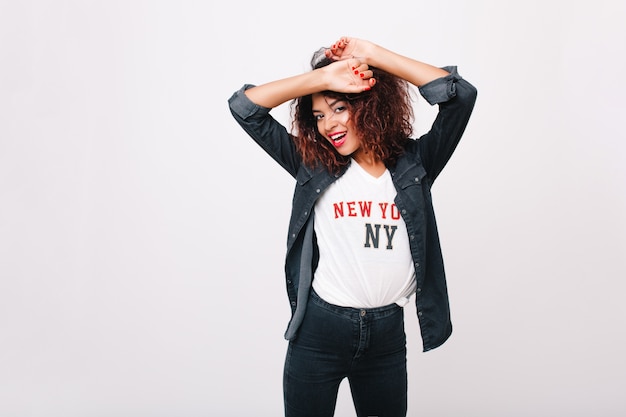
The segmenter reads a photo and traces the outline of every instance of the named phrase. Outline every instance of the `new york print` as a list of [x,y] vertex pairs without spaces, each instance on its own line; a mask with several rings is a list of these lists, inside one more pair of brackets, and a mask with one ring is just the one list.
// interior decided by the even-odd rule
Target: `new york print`
[[[371,201],[342,201],[333,203],[334,213],[334,218],[338,219],[346,217],[351,217],[372,218],[372,210],[375,210],[374,216],[378,219],[385,220],[390,220],[391,224],[364,222],[365,234],[364,247],[368,248],[379,249],[382,243],[384,248],[388,250],[393,250],[393,239],[398,226],[392,223],[399,220],[401,216],[399,211],[394,203],[380,202],[375,204]],[[381,243],[381,235],[385,240]]]

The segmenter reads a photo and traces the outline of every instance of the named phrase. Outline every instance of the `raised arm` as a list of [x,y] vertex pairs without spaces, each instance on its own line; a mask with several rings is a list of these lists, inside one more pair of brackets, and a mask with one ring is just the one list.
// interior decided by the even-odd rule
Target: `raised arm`
[[447,71],[402,55],[396,53],[371,42],[360,39],[346,37],[342,37],[326,51],[326,57],[336,60],[341,60],[358,59],[363,63],[383,70],[407,81],[415,86],[420,87],[438,78],[448,75]]
[[343,37],[326,51],[326,57],[336,60],[347,60],[357,58],[367,65],[381,69],[403,79],[419,88],[420,93],[431,105],[438,104],[439,108],[438,114],[429,132],[420,137],[416,143],[423,163],[431,180],[435,180],[449,160],[462,136],[473,109],[476,98],[477,90],[457,73],[456,67],[447,67],[443,69],[400,55],[368,41],[354,38]]
[[273,108],[292,99],[314,93],[328,90],[347,93],[359,93],[369,89],[376,83],[372,76],[372,72],[362,60],[352,58],[338,61],[324,67],[302,74],[274,81],[251,88],[245,91],[248,98],[257,105],[269,108]]

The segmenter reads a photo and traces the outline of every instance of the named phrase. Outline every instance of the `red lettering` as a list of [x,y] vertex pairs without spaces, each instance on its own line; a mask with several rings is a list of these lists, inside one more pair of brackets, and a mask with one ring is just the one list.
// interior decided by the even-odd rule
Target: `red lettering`
[[382,219],[386,219],[386,209],[388,205],[388,203],[379,203],[380,209],[381,207],[382,215]]
[[370,217],[371,215],[371,208],[372,202],[370,201],[367,202],[361,201],[360,200],[359,204],[361,212],[361,216],[364,217]]
[[391,207],[391,215],[392,219],[397,220],[401,218],[400,213],[395,204],[392,204]]
[[339,202],[341,203],[333,203],[334,209],[335,218],[342,217],[344,216],[343,206],[343,202]]
[[355,204],[357,203],[353,201],[351,202],[347,202],[348,210],[348,216],[353,217],[357,216],[355,209]]

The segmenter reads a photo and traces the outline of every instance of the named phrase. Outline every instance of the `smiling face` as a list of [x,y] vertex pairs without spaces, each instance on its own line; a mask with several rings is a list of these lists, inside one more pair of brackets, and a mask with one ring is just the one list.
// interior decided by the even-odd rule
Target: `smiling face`
[[320,93],[317,93],[312,95],[312,112],[317,124],[318,131],[325,139],[329,141],[341,155],[346,156],[352,155],[361,148],[361,141],[351,120],[351,115],[345,101],[324,95]]

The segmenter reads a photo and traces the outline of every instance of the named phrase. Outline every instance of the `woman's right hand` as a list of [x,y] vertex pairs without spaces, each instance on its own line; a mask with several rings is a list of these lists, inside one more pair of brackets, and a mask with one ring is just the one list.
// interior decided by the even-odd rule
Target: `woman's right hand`
[[[247,89],[244,94],[255,104],[268,108],[273,108],[292,99],[306,95],[329,90],[347,94],[358,93],[371,89],[376,83],[372,70],[369,69],[369,65],[364,58],[351,58],[346,53],[345,44],[342,44],[342,58],[328,65],[302,74],[273,81]],[[364,40],[356,50],[362,52],[363,46],[372,45]],[[347,52],[355,50],[356,43],[351,39],[352,49],[348,48]]]
[[328,90],[346,93],[358,93],[369,90],[375,85],[376,81],[373,77],[373,72],[369,68],[367,64],[356,58],[348,58],[333,63],[320,69],[324,71],[327,79]]

